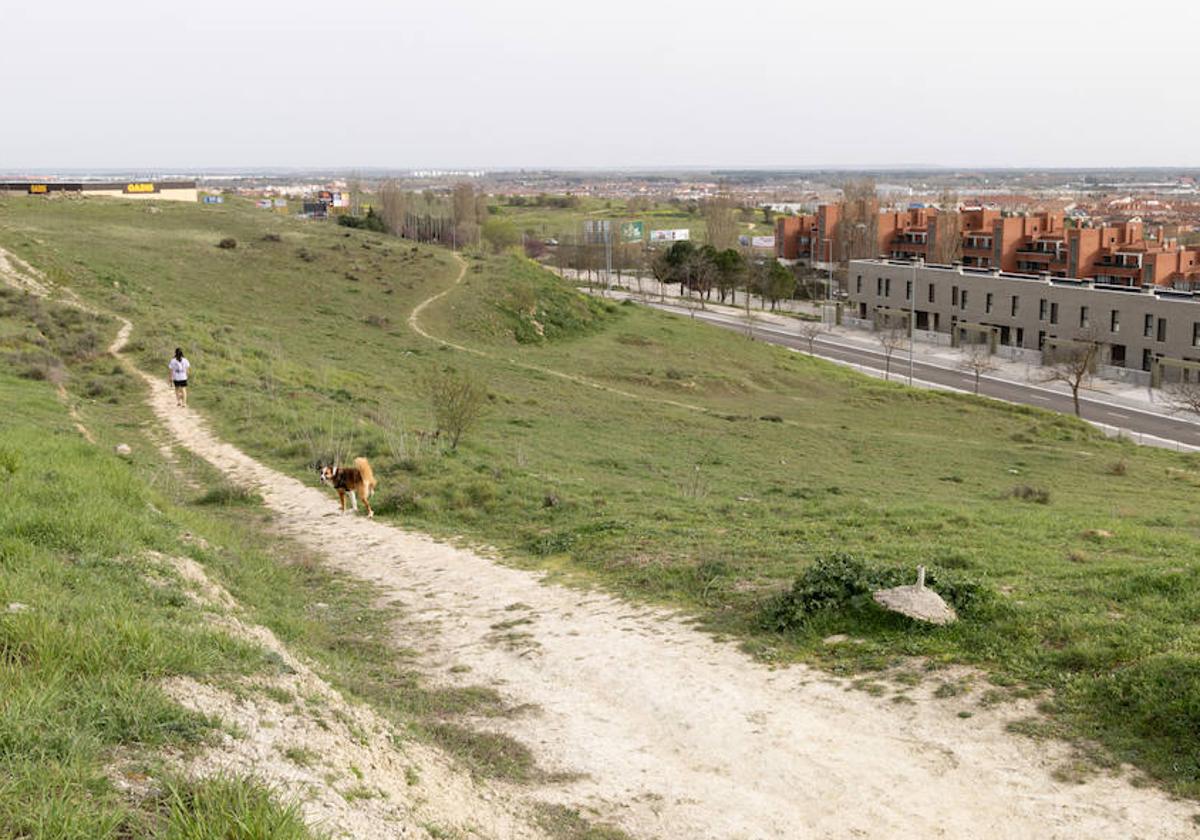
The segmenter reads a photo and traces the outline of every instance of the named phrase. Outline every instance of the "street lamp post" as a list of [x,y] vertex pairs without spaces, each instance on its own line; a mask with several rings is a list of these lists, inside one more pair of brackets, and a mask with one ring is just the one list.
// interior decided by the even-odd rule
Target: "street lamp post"
[[909,362],[908,383],[911,387],[913,383],[914,363],[915,321],[915,301],[917,294],[917,273],[918,259],[914,256],[912,260],[912,279],[910,285],[910,290],[909,351]]

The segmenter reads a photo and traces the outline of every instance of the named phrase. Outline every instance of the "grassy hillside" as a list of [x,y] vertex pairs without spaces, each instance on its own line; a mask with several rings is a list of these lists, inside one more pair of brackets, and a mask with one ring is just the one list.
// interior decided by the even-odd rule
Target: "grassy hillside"
[[[104,352],[116,324],[0,286],[0,528],[0,837],[66,840],[143,837],[177,840],[274,838],[292,840],[325,836],[305,826],[297,806],[251,777],[191,778],[181,771],[191,757],[217,744],[223,723],[178,706],[163,690],[164,682],[181,676],[216,685],[250,705],[258,694],[280,703],[276,680],[291,671],[279,657],[215,627],[211,610],[189,597],[191,589],[165,557],[190,557],[237,600],[243,620],[265,626],[347,697],[369,702],[403,734],[435,743],[473,774],[522,781],[535,775],[531,752],[509,738],[475,731],[474,720],[508,712],[497,694],[486,686],[430,687],[389,644],[397,614],[367,585],[327,571],[308,551],[274,533],[257,497],[234,487],[183,451],[163,453],[146,409],[142,383]],[[325,782],[339,790],[355,789],[345,767],[328,766]],[[113,453],[118,442],[133,448],[127,459]],[[329,713],[305,698],[310,714]]]
[[[1109,442],[1072,418],[960,396],[915,391],[865,378],[823,362],[638,307],[579,300],[548,275],[513,257],[471,259],[464,282],[423,312],[424,328],[477,352],[449,350],[412,333],[405,322],[414,305],[448,286],[458,270],[449,255],[370,235],[269,217],[237,203],[217,207],[21,201],[0,202],[0,242],[138,324],[138,362],[159,373],[171,348],[182,343],[195,366],[193,405],[251,453],[301,476],[318,454],[370,455],[381,478],[380,513],[404,526],[486,540],[517,561],[694,611],[714,630],[739,636],[763,659],[809,658],[841,672],[905,669],[906,655],[928,656],[932,668],[951,661],[979,664],[992,676],[981,703],[1043,689],[1055,731],[1105,743],[1114,754],[1189,795],[1200,795],[1200,510],[1200,459]],[[875,578],[907,574],[922,562],[956,595],[965,620],[945,630],[923,630],[854,599],[815,609],[816,592],[845,584],[827,558],[852,554]],[[487,384],[489,412],[456,453],[435,448],[416,433],[433,427],[420,379],[446,367],[472,372]],[[783,599],[796,577],[815,567],[822,571]],[[862,644],[823,644],[834,633],[853,634]],[[215,248],[227,234],[239,239],[235,251]]]

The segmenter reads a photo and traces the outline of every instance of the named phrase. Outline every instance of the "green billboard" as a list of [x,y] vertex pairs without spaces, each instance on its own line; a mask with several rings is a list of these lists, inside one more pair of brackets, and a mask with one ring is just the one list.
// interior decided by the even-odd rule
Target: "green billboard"
[[640,221],[631,221],[621,223],[621,238],[623,242],[639,242],[644,240],[644,223]]

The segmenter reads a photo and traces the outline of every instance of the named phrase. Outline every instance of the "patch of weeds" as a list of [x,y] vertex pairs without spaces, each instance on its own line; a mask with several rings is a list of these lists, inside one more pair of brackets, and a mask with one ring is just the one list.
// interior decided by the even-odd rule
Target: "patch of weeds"
[[275,686],[262,686],[262,693],[273,701],[282,705],[289,705],[296,701],[295,695],[285,689]]
[[355,785],[341,793],[344,800],[349,803],[361,800],[369,800],[379,798],[383,798],[379,790],[360,784]]
[[495,623],[490,626],[490,629],[498,631],[505,631],[518,626],[526,625],[530,625],[534,623],[533,619],[525,617],[512,619]]
[[263,500],[260,495],[246,488],[238,486],[228,482],[223,482],[211,488],[202,495],[194,500],[193,504],[201,506],[262,506]]
[[561,805],[545,803],[539,803],[535,810],[535,818],[539,827],[557,840],[631,840],[630,835],[618,828],[608,824],[596,824],[589,821],[576,809]]
[[933,693],[934,697],[940,699],[946,699],[962,695],[968,693],[971,688],[971,684],[969,680],[964,679],[960,680],[948,681],[942,681]]
[[533,754],[523,743],[503,734],[471,729],[454,723],[435,723],[424,728],[434,742],[461,761],[470,772],[481,777],[496,778],[519,783],[534,781],[538,775]]
[[857,690],[863,691],[872,696],[879,697],[886,693],[886,688],[883,684],[868,678],[861,678],[851,682],[851,688]]
[[1009,495],[1014,498],[1033,503],[1047,505],[1050,501],[1050,491],[1046,489],[1022,484],[1012,488]]
[[288,761],[300,767],[309,768],[315,765],[319,757],[317,752],[308,748],[296,746],[284,748],[282,754]]
[[412,766],[407,766],[405,769],[405,779],[406,785],[413,787],[420,784],[420,775],[417,769]]
[[215,840],[219,838],[271,838],[275,840],[310,840],[314,837],[305,824],[297,804],[281,805],[270,790],[250,780],[233,777],[220,777],[196,782],[168,782],[161,802],[166,813],[165,826],[156,836],[168,840]]

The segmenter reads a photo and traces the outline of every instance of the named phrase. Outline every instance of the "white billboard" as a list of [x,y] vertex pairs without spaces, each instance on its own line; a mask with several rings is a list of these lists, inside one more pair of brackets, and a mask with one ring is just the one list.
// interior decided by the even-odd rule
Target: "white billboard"
[[682,241],[691,239],[689,229],[663,229],[661,230],[650,230],[650,242]]
[[775,236],[770,235],[768,236],[753,236],[751,240],[751,246],[758,248],[775,248]]

